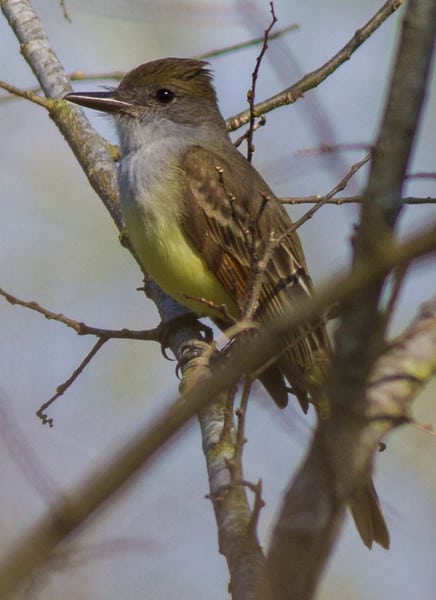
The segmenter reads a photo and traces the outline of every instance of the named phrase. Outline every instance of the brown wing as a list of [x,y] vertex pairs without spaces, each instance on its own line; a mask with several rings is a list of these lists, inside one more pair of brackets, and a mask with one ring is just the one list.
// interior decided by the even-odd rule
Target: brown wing
[[[233,295],[242,315],[252,292],[253,256],[257,262],[264,257],[271,235],[278,241],[272,249],[260,290],[256,318],[264,323],[290,310],[298,298],[311,293],[312,287],[300,243],[296,234],[286,235],[292,223],[283,207],[253,167],[233,147],[231,156],[221,156],[199,147],[193,147],[183,156],[182,167],[186,170],[187,182],[183,218],[186,231],[222,284]],[[285,375],[303,408],[307,409],[308,399],[315,400],[321,418],[323,405],[319,397],[319,387],[329,361],[330,347],[321,318],[318,322],[297,329],[284,343],[284,350],[277,363],[262,373],[261,380],[280,407],[286,404],[286,390],[283,386],[281,372]],[[370,479],[354,492],[350,502],[352,513],[362,539],[369,548],[374,540],[385,548],[389,548],[389,535],[372,481]]]
[[[246,310],[259,265],[266,257],[267,266],[261,279],[254,318],[263,323],[270,321],[290,310],[298,298],[311,294],[312,284],[307,271],[301,245],[296,233],[289,233],[292,223],[286,211],[251,164],[232,146],[224,157],[200,146],[192,146],[182,157],[181,167],[186,173],[186,186],[182,216],[186,232],[219,280],[236,301],[241,316]],[[310,324],[299,329],[285,343],[286,348],[278,363],[303,406],[307,407],[308,390],[307,381],[314,368],[324,370],[328,353],[328,341],[322,325]]]

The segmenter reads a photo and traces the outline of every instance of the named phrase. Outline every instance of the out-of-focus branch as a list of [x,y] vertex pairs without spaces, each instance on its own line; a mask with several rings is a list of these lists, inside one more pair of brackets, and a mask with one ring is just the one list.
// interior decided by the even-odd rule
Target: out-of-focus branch
[[[330,417],[321,421],[314,437],[311,449],[300,471],[288,490],[274,535],[267,563],[267,572],[277,599],[295,597],[304,600],[312,598],[321,573],[336,538],[350,496],[367,478],[374,452],[381,435],[398,423],[398,413],[404,421],[403,403],[395,412],[390,406],[382,406],[384,418],[368,424],[369,415],[374,415],[368,408],[367,383],[375,361],[382,351],[385,321],[379,307],[379,298],[388,270],[365,287],[364,294],[354,296],[351,301],[342,303],[343,311],[336,337],[336,350],[332,361],[327,388],[330,408]],[[354,269],[356,273],[365,264],[376,263],[383,254],[385,248],[393,243],[393,231],[401,206],[401,191],[425,93],[436,31],[436,5],[433,0],[410,0],[406,12],[390,89],[380,130],[361,213],[361,222],[354,241]],[[414,382],[420,382],[418,371],[411,374]],[[434,362],[434,350],[430,362]]]
[[[391,243],[397,218],[402,206],[401,193],[409,158],[421,111],[426,89],[436,30],[436,4],[431,0],[410,0],[406,12],[390,89],[380,130],[379,138],[374,148],[367,189],[364,194],[366,200],[361,206],[361,221],[354,240],[354,259],[356,267],[363,260],[377,261],[385,245]],[[332,364],[330,383],[331,401],[335,409],[342,410],[350,405],[350,397],[354,399],[353,410],[363,409],[366,383],[369,372],[383,344],[384,321],[379,310],[379,298],[384,280],[384,275],[369,288],[362,298],[356,298],[344,311],[338,331],[335,359]]]
[[[319,68],[306,75],[300,80],[288,88],[268,99],[255,105],[254,108],[256,115],[262,115],[281,106],[293,103],[307,91],[316,87],[330,75],[354,53],[361,45],[368,38],[380,27],[387,18],[401,6],[404,0],[388,0],[376,14],[360,29],[356,31],[354,35],[346,45],[335,55],[332,58]],[[245,110],[227,120],[227,126],[229,131],[233,131],[248,123],[250,118],[250,110]]]
[[[86,73],[80,70],[76,70],[68,74],[69,81],[99,81],[112,79],[119,82],[125,75],[125,71],[112,71],[97,73]],[[208,52],[195,56],[197,60],[205,60],[241,50],[262,43],[265,37],[261,36],[236,44],[231,45]],[[0,104],[10,101],[19,97],[27,98],[32,97],[42,89],[39,85],[27,90],[20,90],[8,84],[0,85],[6,91],[9,91],[9,95],[0,96]],[[271,41],[285,35],[285,34],[298,29],[298,24],[292,24],[276,32],[269,35],[269,40]]]
[[8,600],[23,578],[29,575],[34,569],[43,565],[56,547],[78,528],[140,469],[144,467],[191,418],[218,394],[235,385],[243,371],[251,371],[277,353],[280,339],[304,322],[311,322],[328,307],[340,301],[349,302],[394,266],[406,264],[413,259],[436,250],[436,226],[403,244],[386,248],[377,263],[371,262],[362,265],[352,274],[337,279],[323,288],[308,301],[296,303],[291,314],[274,323],[247,347],[236,349],[231,360],[207,379],[202,380],[185,394],[183,400],[178,402],[147,426],[127,447],[120,449],[109,458],[106,464],[97,470],[67,498],[60,499],[56,510],[52,510],[10,551],[0,567],[0,599]]
[[[322,421],[315,434],[311,449],[293,482],[286,494],[283,509],[277,522],[269,557],[270,576],[280,565],[292,574],[281,581],[281,592],[273,598],[312,598],[318,574],[330,549],[331,542],[340,525],[344,502],[349,492],[350,480],[356,472],[360,472],[362,464],[368,465],[383,436],[396,427],[410,421],[409,412],[413,401],[426,382],[436,374],[436,297],[431,301],[422,305],[415,320],[377,361],[371,374],[366,394],[367,405],[363,427],[353,427],[353,420],[346,417],[342,422]],[[333,443],[346,454],[347,450],[343,442],[346,435],[349,439],[355,457],[351,465],[345,454],[340,475],[337,465],[331,469],[327,468],[325,456]]]

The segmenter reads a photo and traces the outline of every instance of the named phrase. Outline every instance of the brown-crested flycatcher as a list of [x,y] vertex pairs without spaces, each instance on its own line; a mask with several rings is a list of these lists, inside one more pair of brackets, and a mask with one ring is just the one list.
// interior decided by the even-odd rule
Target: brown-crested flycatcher
[[[122,213],[130,241],[143,267],[166,293],[198,313],[210,316],[224,329],[232,319],[242,318],[250,300],[255,279],[260,284],[253,317],[256,322],[264,324],[291,310],[296,300],[311,294],[312,286],[299,240],[285,209],[252,165],[240,154],[229,138],[206,63],[191,59],[167,58],[144,64],[129,72],[114,91],[71,93],[64,98],[77,104],[109,113],[115,118],[121,146],[119,181]],[[287,405],[286,379],[306,412],[309,400],[316,404],[316,391],[328,366],[330,350],[324,327],[321,321],[303,325],[283,342],[283,350],[277,361],[262,374],[261,380],[279,406]],[[388,548],[389,536],[372,482],[368,480],[351,498],[350,505],[355,522],[365,544],[370,547],[374,541]],[[267,265],[259,277],[259,267],[262,262]],[[222,305],[227,309],[220,312],[214,308]]]

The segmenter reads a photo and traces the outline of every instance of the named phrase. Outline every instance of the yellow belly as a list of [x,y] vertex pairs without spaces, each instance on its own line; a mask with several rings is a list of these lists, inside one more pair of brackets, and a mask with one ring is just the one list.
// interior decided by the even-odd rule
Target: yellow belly
[[179,302],[197,313],[209,316],[217,315],[217,312],[206,304],[192,298],[201,298],[218,305],[225,305],[230,314],[237,316],[237,308],[230,296],[215,276],[208,268],[205,261],[198,253],[190,241],[179,226],[175,215],[170,219],[163,215],[137,209],[127,210],[124,216],[129,237],[143,267],[165,292]]

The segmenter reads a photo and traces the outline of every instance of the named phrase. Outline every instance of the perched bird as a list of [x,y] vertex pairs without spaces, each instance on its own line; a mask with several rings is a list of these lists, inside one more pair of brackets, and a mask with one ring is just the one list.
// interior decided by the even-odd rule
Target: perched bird
[[[117,88],[108,91],[71,93],[64,98],[70,102],[109,113],[114,117],[120,141],[119,183],[122,213],[129,239],[143,267],[166,293],[198,314],[210,316],[222,329],[245,315],[248,309],[255,323],[265,324],[290,311],[297,300],[312,293],[312,283],[308,273],[301,245],[286,210],[256,170],[232,144],[219,108],[207,63],[192,59],[167,58],[146,63],[127,73]],[[329,362],[330,348],[322,318],[318,322],[302,325],[283,341],[282,351],[275,361],[259,377],[279,407],[286,407],[289,385],[306,413],[309,401],[317,405],[316,392],[320,387]],[[353,497],[349,505],[364,544],[370,547],[374,541],[388,548],[389,536],[372,481],[368,481]]]

